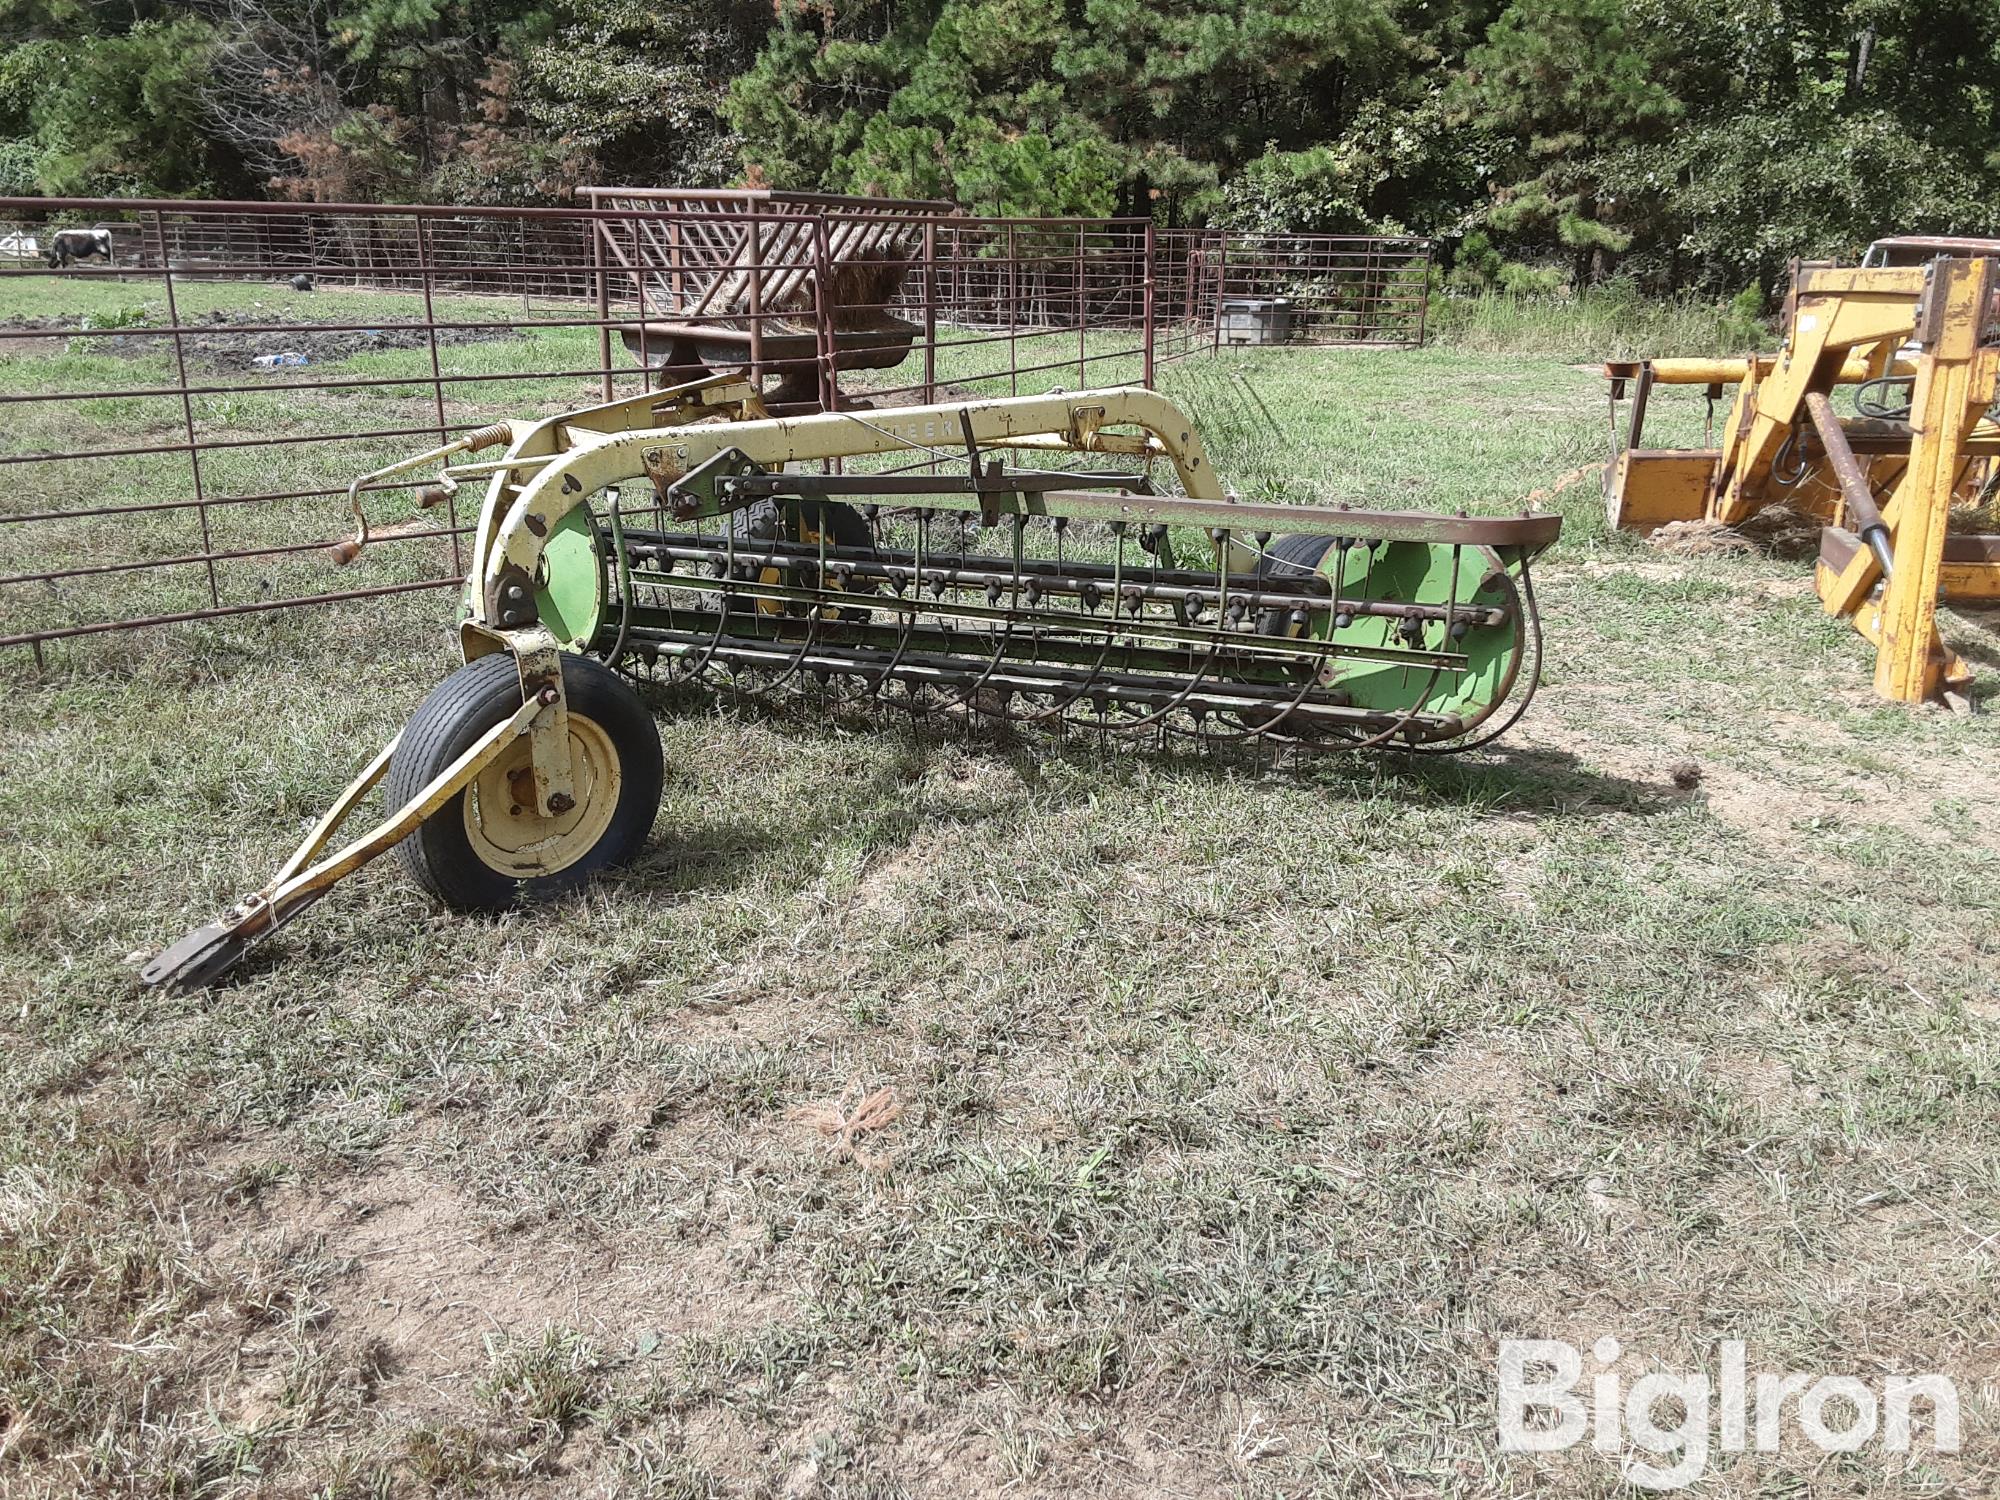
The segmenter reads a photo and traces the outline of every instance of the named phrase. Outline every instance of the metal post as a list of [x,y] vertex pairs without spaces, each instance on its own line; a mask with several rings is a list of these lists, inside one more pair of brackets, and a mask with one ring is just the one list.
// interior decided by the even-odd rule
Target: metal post
[[[622,220],[631,227],[633,276],[636,299],[639,344],[638,361],[640,390],[648,390],[655,385],[651,362],[651,322],[650,301],[646,290],[647,280],[644,268],[647,251],[642,246],[642,240],[649,247],[652,239],[647,227],[651,219],[641,219],[641,213],[650,216],[653,210],[644,203],[633,202],[630,218]],[[657,383],[661,388],[673,382],[664,369],[668,355],[663,351],[661,372]]]
[[1008,294],[1010,381],[1010,394],[1019,395],[1018,376],[1017,328],[1018,308],[1018,277],[1017,240],[1015,228],[1010,222],[1007,235]]
[[837,332],[833,323],[833,308],[829,288],[831,254],[824,213],[815,212],[812,221],[813,272],[816,345],[819,351],[820,383],[820,402],[822,410],[833,411],[839,408]]
[[1079,388],[1087,388],[1089,383],[1086,368],[1086,308],[1084,290],[1086,269],[1084,243],[1085,227],[1080,220],[1076,226],[1076,245],[1075,266],[1079,367],[1078,376]]
[[[605,401],[613,400],[614,392],[608,282],[604,243],[605,223],[596,213],[600,206],[599,195],[593,187],[588,194],[588,202],[592,215],[588,222],[592,242],[601,370],[601,395]],[[645,381],[643,345],[642,340],[641,373],[642,389]]]
[[1434,247],[1431,241],[1425,240],[1423,244],[1417,330],[1415,341],[1416,346],[1421,347],[1426,338],[1427,312],[1433,262]]
[[1149,217],[1145,226],[1143,239],[1142,294],[1142,384],[1151,390],[1155,384],[1155,289],[1154,266],[1156,250],[1156,236],[1154,224]]
[[[641,203],[633,201],[629,217],[617,222],[629,225],[632,242],[632,254],[627,264],[633,287],[637,319],[639,323],[640,355],[639,387],[642,391],[649,388],[652,382],[648,360],[650,349],[650,301],[647,288],[648,279],[645,256],[640,244],[642,233],[640,214],[651,212]],[[610,221],[605,221],[607,234]],[[663,372],[662,384],[666,383]]]
[[[432,239],[427,220],[419,216],[416,220],[419,265],[422,278],[425,324],[433,383],[438,442],[442,446],[448,439],[434,301],[435,274],[432,253]],[[453,573],[461,574],[465,571],[461,556],[457,504],[457,496],[453,492],[448,501]],[[526,272],[523,276],[524,299],[526,295]]]
[[752,386],[761,396],[763,367],[763,336],[761,219],[754,212],[748,216],[747,256],[748,260],[749,330],[751,377]]
[[163,285],[169,323],[174,329],[173,337],[178,385],[188,449],[192,485],[194,489],[212,606],[220,607],[218,579],[212,554],[214,550],[191,399],[188,389],[188,374],[163,216],[155,209],[152,216],[160,256]]
[[519,223],[519,248],[517,252],[521,268],[520,283],[523,320],[532,317],[531,293],[532,275],[530,270],[531,254],[526,221]]
[[923,266],[924,355],[923,360],[924,397],[926,404],[935,403],[937,338],[936,235],[935,220],[926,219],[923,228],[922,248]]
[[1219,243],[1217,259],[1216,299],[1212,317],[1212,353],[1220,353],[1220,332],[1226,284],[1228,251],[1228,234],[1224,231],[1219,234]]

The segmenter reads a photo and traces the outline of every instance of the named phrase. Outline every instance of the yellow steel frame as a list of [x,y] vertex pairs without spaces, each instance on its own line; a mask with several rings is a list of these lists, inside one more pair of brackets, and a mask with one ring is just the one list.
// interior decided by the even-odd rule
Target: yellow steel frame
[[[964,455],[966,444],[1166,457],[1191,499],[1224,499],[1192,424],[1169,399],[1144,389],[1124,388],[880,410],[834,411],[777,420],[763,415],[747,382],[709,381],[665,393],[649,393],[544,422],[522,432],[509,447],[507,471],[493,474],[474,539],[472,625],[503,636],[506,589],[534,577],[546,538],[572,509],[608,486],[643,478],[669,485],[726,451],[735,450],[762,467],[930,448],[948,459]],[[471,641],[472,656],[491,647]]]
[[[1803,269],[1798,274],[1781,353],[1739,360],[1667,360],[1608,368],[1608,374],[1666,385],[1737,386],[1717,449],[1686,452],[1629,447],[1619,454],[1607,487],[1612,517],[1621,526],[1645,531],[1670,520],[1703,518],[1733,526],[1778,498],[1827,520],[1829,540],[1814,580],[1826,612],[1847,619],[1877,648],[1874,687],[1886,699],[1911,702],[1964,690],[1971,671],[1939,638],[1936,619],[1941,587],[1949,584],[1952,598],[2000,599],[2000,560],[1988,549],[1949,549],[1949,511],[1969,468],[2000,449],[2000,429],[1990,415],[2000,388],[2000,260],[1941,258],[1925,266],[1889,269]],[[1907,452],[1876,453],[1859,464],[1863,483],[1886,493],[1879,512],[1888,533],[1889,570],[1869,546],[1851,545],[1859,529],[1823,445],[1797,478],[1780,480],[1775,460],[1805,432],[1808,397],[1890,373],[1914,376]]]
[[512,615],[511,602],[528,598],[541,569],[543,541],[572,509],[605,487],[642,477],[664,488],[733,449],[761,466],[929,447],[947,459],[984,447],[1047,448],[1167,458],[1193,500],[1224,500],[1192,425],[1168,399],[1142,389],[1118,388],[1044,397],[771,419],[747,380],[719,376],[626,399],[530,425],[501,423],[357,481],[348,494],[358,529],[347,555],[357,554],[370,537],[361,488],[369,480],[506,443],[506,457],[446,469],[446,492],[467,479],[486,479],[461,642],[467,660],[504,650],[515,655],[523,687],[523,704],[507,721],[491,728],[412,799],[336,854],[315,860],[388,769],[397,741],[385,746],[266,885],[155,956],[141,973],[145,983],[200,986],[235,962],[248,942],[282,925],[344,877],[387,851],[471,784],[519,738],[528,739],[537,816],[556,817],[574,807],[566,696],[557,641],[529,610]]
[[465,788],[519,736],[532,733],[535,722],[551,714],[553,695],[546,693],[528,698],[509,719],[490,728],[449,766],[401,807],[388,812],[381,822],[334,854],[314,861],[386,772],[401,737],[393,738],[346,789],[280,869],[259,890],[237,902],[219,918],[193,931],[154,957],[141,972],[142,983],[197,987],[235,962],[249,942],[280,927],[326,893],[333,885],[394,847]]

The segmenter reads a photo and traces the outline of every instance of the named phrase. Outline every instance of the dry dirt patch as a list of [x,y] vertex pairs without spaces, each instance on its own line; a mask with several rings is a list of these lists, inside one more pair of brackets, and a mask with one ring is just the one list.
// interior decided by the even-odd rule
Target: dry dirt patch
[[466,1387],[488,1364],[489,1340],[529,1338],[552,1325],[575,1331],[603,1350],[620,1356],[649,1338],[656,1343],[759,1325],[788,1306],[785,1293],[758,1285],[753,1267],[727,1236],[692,1243],[672,1233],[499,1230],[466,1194],[413,1168],[387,1165],[355,1178],[276,1188],[211,1246],[219,1254],[234,1246],[249,1261],[267,1261],[287,1248],[321,1244],[335,1271],[324,1287],[326,1334],[351,1346],[376,1348],[389,1378],[379,1392],[387,1406],[423,1410],[429,1392]]

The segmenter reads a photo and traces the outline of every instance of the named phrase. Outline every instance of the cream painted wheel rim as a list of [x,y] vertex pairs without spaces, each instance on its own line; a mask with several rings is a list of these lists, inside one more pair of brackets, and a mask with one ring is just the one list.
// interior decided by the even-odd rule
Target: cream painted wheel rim
[[597,723],[571,710],[568,720],[576,804],[569,812],[545,819],[535,814],[530,739],[521,735],[475,779],[462,798],[465,829],[472,851],[485,865],[509,875],[523,878],[557,873],[585,856],[603,838],[616,811],[622,785],[619,755],[609,736]]

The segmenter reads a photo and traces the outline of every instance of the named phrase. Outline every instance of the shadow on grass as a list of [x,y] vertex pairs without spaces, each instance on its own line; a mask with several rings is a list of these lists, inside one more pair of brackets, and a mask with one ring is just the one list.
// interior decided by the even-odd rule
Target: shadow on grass
[[2000,605],[1952,603],[1951,610],[1961,628],[1949,633],[1948,645],[1959,655],[1974,664],[2000,670]]
[[1494,747],[1467,757],[1440,758],[1402,757],[1387,762],[1430,795],[1500,813],[1523,811],[1560,813],[1586,817],[1610,815],[1653,816],[1687,805],[1691,794],[1668,782],[1652,783],[1590,770],[1570,751],[1539,747],[1518,749]]
[[[1696,793],[1592,771],[1569,751],[1541,747],[1491,748],[1466,756],[1338,752],[1271,754],[1240,746],[1159,748],[1149,739],[1104,752],[1093,733],[1044,734],[979,723],[946,726],[881,707],[870,712],[847,707],[836,716],[840,727],[866,726],[897,741],[902,751],[868,777],[843,780],[838,794],[814,800],[806,817],[694,816],[658,829],[641,854],[612,880],[639,895],[669,898],[752,888],[790,853],[861,831],[870,852],[907,846],[920,830],[945,822],[969,828],[1011,818],[1016,809],[1006,803],[923,807],[909,795],[926,757],[948,753],[979,756],[1009,769],[1059,809],[1082,805],[1106,787],[1161,773],[1241,791],[1251,782],[1326,792],[1329,800],[1390,800],[1410,808],[1462,808],[1476,818],[1558,817],[1569,821],[1650,817],[1686,806]],[[802,747],[833,734],[836,718],[801,699],[773,702],[746,696],[730,703],[729,712]],[[297,957],[292,943],[259,941],[222,982],[228,986],[255,979]],[[715,711],[714,697],[691,689],[648,686],[645,695],[656,712]],[[493,920],[467,912],[462,921]]]
[[[1497,745],[1461,755],[1397,751],[1287,750],[1264,743],[1130,736],[1069,727],[1059,730],[1020,727],[990,720],[916,715],[897,705],[824,707],[804,697],[764,698],[748,692],[724,698],[691,686],[644,684],[641,691],[656,713],[714,712],[720,700],[726,712],[799,744],[822,741],[834,728],[895,737],[915,758],[952,749],[991,758],[1062,802],[1088,797],[1085,784],[1066,794],[1047,773],[1055,764],[1120,781],[1141,768],[1222,783],[1273,778],[1326,789],[1331,795],[1386,796],[1414,804],[1454,805],[1497,814],[1554,813],[1580,817],[1657,815],[1688,804],[1691,794],[1668,781],[1646,782],[1593,770],[1567,749]],[[827,805],[835,825],[855,809],[852,803]],[[883,789],[893,801],[903,793],[899,781]]]

